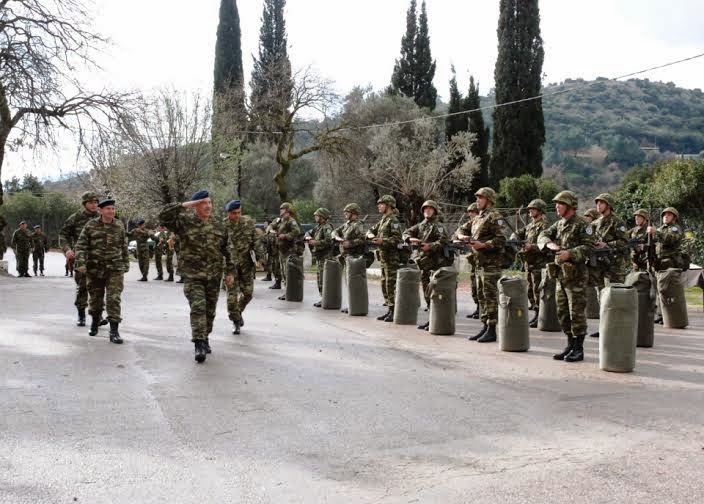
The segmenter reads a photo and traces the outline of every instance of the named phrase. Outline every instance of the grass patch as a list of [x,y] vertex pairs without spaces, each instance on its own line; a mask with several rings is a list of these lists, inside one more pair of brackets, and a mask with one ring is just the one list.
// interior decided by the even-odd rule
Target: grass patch
[[688,306],[701,308],[703,305],[702,289],[698,287],[691,287],[685,289],[685,295],[686,301]]

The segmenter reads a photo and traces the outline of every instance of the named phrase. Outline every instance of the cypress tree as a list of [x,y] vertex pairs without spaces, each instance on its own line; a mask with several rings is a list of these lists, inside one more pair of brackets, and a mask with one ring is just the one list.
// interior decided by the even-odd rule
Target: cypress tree
[[251,78],[250,117],[253,128],[263,131],[277,131],[290,104],[292,88],[292,79],[291,66],[287,51],[287,39],[284,14],[286,0],[265,0],[261,22],[258,57],[254,58],[254,66]]
[[214,102],[213,135],[214,139],[220,136],[230,136],[225,129],[229,128],[239,130],[245,129],[247,118],[245,104],[240,22],[236,0],[220,0],[219,19],[215,50],[214,75]]
[[[450,82],[448,114],[451,114],[459,112],[463,110],[463,98],[459,90],[457,83],[454,65],[451,65],[451,71],[452,77]],[[458,132],[463,131],[467,131],[468,127],[468,118],[466,114],[461,114],[447,117],[445,121],[445,131],[446,139],[449,140]]]
[[470,84],[467,96],[463,101],[463,105],[462,110],[474,110],[468,114],[468,131],[476,135],[476,139],[470,150],[473,156],[479,160],[480,164],[480,172],[473,182],[471,190],[471,194],[481,187],[489,185],[489,169],[490,157],[488,152],[489,142],[489,128],[484,125],[483,113],[480,109],[480,103],[479,86],[475,84],[473,76],[470,76]]
[[392,92],[401,94],[408,97],[415,97],[414,74],[415,50],[415,43],[417,27],[416,14],[416,0],[411,0],[406,19],[406,31],[401,40],[401,57],[395,61],[394,67],[391,79],[391,88]]
[[414,100],[418,106],[432,110],[436,107],[437,91],[433,84],[433,80],[436,68],[436,63],[432,58],[431,53],[427,14],[425,0],[421,5],[421,11],[418,22],[418,27],[414,47]]
[[[501,0],[498,28],[498,55],[495,67],[495,87],[496,103],[500,104],[539,95],[541,90],[541,76],[544,53],[539,24],[540,20],[538,0]],[[496,185],[503,177],[515,177],[525,173],[538,177],[542,175],[542,146],[546,140],[541,98],[533,101],[494,109],[493,145],[490,166],[491,181]]]

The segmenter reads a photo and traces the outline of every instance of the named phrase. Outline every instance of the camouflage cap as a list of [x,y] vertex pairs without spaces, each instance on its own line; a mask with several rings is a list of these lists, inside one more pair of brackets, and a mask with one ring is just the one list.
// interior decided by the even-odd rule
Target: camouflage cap
[[493,188],[487,187],[482,187],[476,191],[474,195],[476,196],[480,196],[484,197],[488,200],[493,204],[497,203],[496,202],[496,193]]
[[382,204],[380,203],[386,204],[394,208],[396,207],[396,199],[392,196],[387,194],[382,196],[377,200],[377,204]]
[[284,209],[290,212],[291,211],[293,210],[293,206],[292,204],[288,202],[285,202],[280,205],[279,209]]
[[661,217],[665,215],[664,214],[668,212],[671,213],[679,220],[679,212],[673,207],[666,207],[661,213]]
[[96,193],[92,191],[85,191],[81,196],[82,205],[83,204],[93,201],[97,201],[100,199],[97,193]]
[[547,206],[545,202],[541,199],[534,199],[528,204],[527,209],[534,209],[539,211],[544,214],[547,210]]
[[314,213],[315,216],[319,216],[325,219],[329,219],[331,214],[331,212],[326,208],[322,207],[317,209]]
[[636,210],[633,215],[634,217],[636,216],[640,216],[644,218],[648,221],[650,221],[650,213],[645,209],[640,209]]
[[578,204],[578,200],[577,196],[573,191],[565,190],[558,193],[552,200],[553,202],[560,203],[564,204],[573,208],[577,208]]
[[589,208],[583,213],[583,217],[589,217],[593,220],[599,219],[601,215],[599,213],[596,208]]
[[600,193],[594,200],[595,203],[599,202],[597,201],[602,201],[606,203],[609,207],[614,208],[613,201],[613,197],[611,194],[607,193]]
[[422,211],[427,207],[433,208],[437,214],[440,212],[438,204],[433,200],[428,200],[423,203],[421,207],[421,211]]
[[467,208],[467,212],[477,212],[479,211],[476,202],[472,202]]
[[358,215],[362,212],[358,204],[354,203],[350,203],[345,206],[343,211],[346,212],[353,213]]

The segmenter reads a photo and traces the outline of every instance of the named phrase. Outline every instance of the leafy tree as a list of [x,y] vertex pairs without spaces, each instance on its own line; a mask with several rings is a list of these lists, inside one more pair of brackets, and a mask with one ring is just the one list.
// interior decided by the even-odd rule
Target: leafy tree
[[[541,77],[544,54],[540,28],[538,0],[501,0],[498,33],[499,48],[495,69],[495,95],[497,105],[540,95],[541,90]],[[497,182],[508,176],[517,176],[524,173],[539,177],[542,173],[542,147],[545,141],[545,130],[541,98],[527,102],[495,108],[493,116],[493,146],[490,168],[492,181]]]
[[8,197],[2,208],[2,213],[9,224],[4,232],[11,234],[20,221],[25,220],[30,227],[36,224],[40,224],[47,235],[52,246],[57,245],[58,233],[66,219],[79,208],[79,203],[70,199],[61,193],[47,193],[42,196],[37,196],[26,191],[9,193]]
[[472,183],[470,190],[473,194],[478,188],[489,185],[489,166],[490,162],[489,147],[489,127],[485,126],[483,112],[479,109],[481,106],[478,83],[475,85],[474,77],[470,75],[470,81],[469,90],[463,104],[463,110],[474,110],[468,114],[469,125],[468,130],[476,137],[471,149],[473,157],[479,160],[479,171]]
[[400,59],[396,59],[391,79],[391,90],[404,96],[411,97],[415,97],[415,78],[414,73],[415,51],[415,41],[417,29],[416,10],[416,0],[411,0],[406,16],[406,31],[401,40],[401,54]]
[[21,187],[21,191],[28,192],[36,196],[41,196],[44,192],[44,188],[42,183],[37,177],[30,173],[24,175],[22,181]]
[[[451,65],[451,76],[449,92],[448,114],[454,114],[463,111],[463,98],[460,92],[457,84],[455,66]],[[451,115],[445,119],[445,137],[448,141],[457,133],[461,131],[467,131],[469,126],[468,116],[465,114],[459,114],[457,115]]]
[[631,167],[642,163],[645,159],[645,154],[636,141],[631,138],[624,137],[620,135],[617,135],[608,141],[607,145],[608,153],[606,160],[607,163],[617,163],[621,166],[626,167]]
[[507,208],[513,208],[524,207],[532,200],[538,198],[544,200],[550,207],[552,199],[559,191],[559,189],[554,181],[537,178],[525,174],[518,177],[507,177],[501,180],[498,196],[498,202],[499,206]]

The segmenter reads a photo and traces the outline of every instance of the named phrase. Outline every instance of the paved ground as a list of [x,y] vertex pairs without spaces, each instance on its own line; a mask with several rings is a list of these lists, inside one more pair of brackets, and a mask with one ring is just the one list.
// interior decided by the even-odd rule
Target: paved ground
[[704,317],[692,309],[690,330],[665,331],[658,325],[654,349],[639,349],[636,373],[617,374],[598,371],[596,341],[587,341],[587,361],[572,365],[551,360],[550,355],[565,344],[560,334],[533,332],[529,353],[500,353],[496,344],[468,343],[463,337],[476,331],[479,323],[463,318],[471,308],[463,295],[457,337],[435,337],[415,329],[377,322],[371,315],[381,313],[377,285],[371,286],[374,310],[367,319],[313,309],[314,284],[307,281],[305,303],[283,303],[260,281],[246,316],[244,334],[233,337],[221,298],[212,344],[214,352],[204,365],[195,365],[188,333],[187,305],[179,284],[138,283],[134,264],[124,294],[123,346],[108,344],[106,327],[93,339],[74,325],[71,279],[64,278],[61,257],[51,254],[47,278],[0,278],[0,500],[9,503],[207,503],[216,502],[271,503],[364,502],[509,503],[562,502],[581,503],[704,502]]

